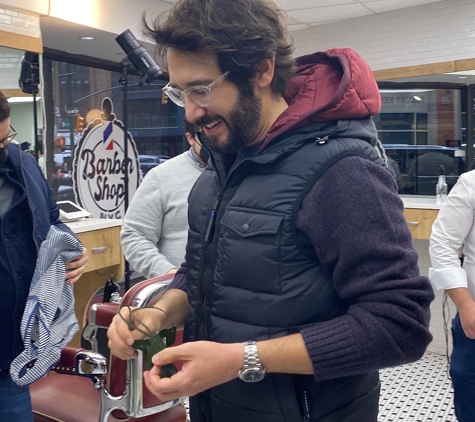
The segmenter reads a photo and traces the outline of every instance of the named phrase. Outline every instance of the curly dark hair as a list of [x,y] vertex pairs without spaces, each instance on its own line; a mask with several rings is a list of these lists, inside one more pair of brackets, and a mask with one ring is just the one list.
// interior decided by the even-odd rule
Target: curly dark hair
[[274,93],[283,94],[294,72],[293,46],[289,38],[284,14],[272,0],[179,0],[169,12],[159,16],[149,24],[145,13],[142,20],[144,35],[156,42],[158,46],[158,53],[164,60],[168,47],[180,51],[216,55],[222,72],[231,71],[228,80],[237,84],[246,84],[256,74],[263,59],[275,57],[275,73],[271,86]]
[[5,95],[0,91],[0,122],[3,122],[10,117],[11,111],[10,105]]

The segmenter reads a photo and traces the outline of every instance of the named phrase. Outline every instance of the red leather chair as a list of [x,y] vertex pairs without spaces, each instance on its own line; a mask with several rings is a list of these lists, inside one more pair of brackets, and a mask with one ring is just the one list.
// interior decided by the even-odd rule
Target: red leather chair
[[[138,358],[125,361],[111,355],[109,365],[107,359],[98,352],[98,345],[96,337],[99,328],[106,329],[110,324],[120,305],[116,303],[101,303],[90,306],[88,325],[83,332],[83,337],[91,342],[92,350],[67,347],[63,350],[60,362],[52,369],[54,372],[32,384],[30,388],[35,422],[114,422],[118,421],[157,422],[186,422],[186,411],[180,399],[169,402],[162,402],[148,391],[143,381],[143,359],[140,350]],[[165,290],[173,276],[164,276],[141,282],[131,288],[122,299],[121,304],[137,307],[151,305]],[[182,331],[178,331],[175,344],[179,344],[183,341]]]

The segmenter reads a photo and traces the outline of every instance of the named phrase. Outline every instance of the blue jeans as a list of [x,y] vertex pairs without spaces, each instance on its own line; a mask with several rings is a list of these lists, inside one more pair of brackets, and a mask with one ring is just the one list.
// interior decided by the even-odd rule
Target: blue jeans
[[21,387],[15,384],[11,379],[8,370],[0,371],[0,422],[33,422],[33,416],[30,395],[28,387]]
[[473,422],[475,419],[475,340],[466,337],[460,322],[459,314],[457,314],[452,323],[453,347],[450,368],[450,375],[452,379],[454,390],[454,402],[456,415],[459,422]]

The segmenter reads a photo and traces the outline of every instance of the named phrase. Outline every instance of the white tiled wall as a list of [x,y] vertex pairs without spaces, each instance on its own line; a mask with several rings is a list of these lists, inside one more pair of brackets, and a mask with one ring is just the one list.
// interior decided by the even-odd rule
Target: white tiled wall
[[[0,31],[4,31],[17,34],[30,36],[37,38],[41,38],[39,16],[30,14],[29,13],[10,10],[0,4]],[[14,89],[18,88],[18,81],[21,65],[21,59],[24,53],[23,51],[0,47],[0,70],[1,76],[0,85],[2,89]]]
[[[443,292],[435,290],[435,299],[431,305],[431,315],[430,330],[433,336],[433,340],[429,346],[428,351],[440,354],[446,354],[446,347],[448,347],[450,354],[452,349],[452,343],[450,331],[451,321],[456,313],[456,309],[450,298],[447,298],[447,303],[445,307],[445,313],[446,323],[444,323],[443,306],[444,295]],[[413,242],[419,254],[419,267],[422,275],[428,275],[428,271],[430,266],[430,259],[428,250],[429,246],[429,240],[419,240],[415,239]],[[446,341],[445,326],[447,326],[448,336],[448,341]]]
[[0,6],[0,30],[30,36],[37,38],[41,37],[39,16],[24,12],[14,11]]
[[448,0],[435,3],[327,24],[293,33],[297,56],[335,47],[351,47],[361,54],[368,62],[373,70],[378,70],[448,61],[471,58],[475,58],[475,0]]
[[14,89],[18,88],[18,79],[20,74],[21,62],[22,57],[25,52],[16,50],[3,47],[0,47],[0,68],[1,80],[0,85],[2,89]]

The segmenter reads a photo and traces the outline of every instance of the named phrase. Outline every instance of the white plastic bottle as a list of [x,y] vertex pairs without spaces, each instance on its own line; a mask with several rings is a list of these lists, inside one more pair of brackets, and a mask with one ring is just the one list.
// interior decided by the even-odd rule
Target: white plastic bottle
[[436,204],[440,204],[444,202],[447,196],[447,186],[445,178],[445,170],[443,166],[439,164],[439,171],[438,182],[436,186]]

